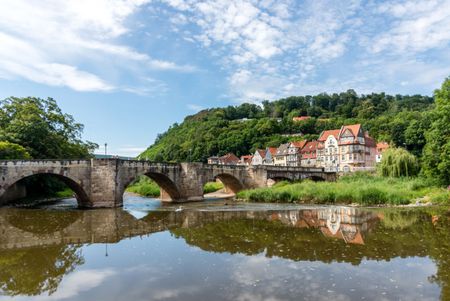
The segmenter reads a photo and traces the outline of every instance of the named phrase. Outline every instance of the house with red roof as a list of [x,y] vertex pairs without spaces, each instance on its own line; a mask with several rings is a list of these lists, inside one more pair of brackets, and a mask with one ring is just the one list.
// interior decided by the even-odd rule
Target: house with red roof
[[240,160],[237,156],[232,153],[227,153],[227,154],[218,158],[218,164],[223,165],[236,165],[238,164]]
[[376,146],[376,163],[380,163],[382,158],[382,153],[389,148],[389,144],[386,142],[378,142]]
[[240,160],[239,165],[244,165],[248,166],[251,165],[252,160],[253,156],[254,155],[245,155],[241,156]]
[[301,162],[300,166],[309,167],[314,167],[316,166],[317,152],[317,148],[318,142],[316,141],[310,141],[305,144],[301,151]]
[[339,172],[339,153],[338,142],[340,130],[336,129],[337,130],[329,130],[323,131],[320,135],[318,140],[316,166],[319,167],[323,167],[325,171],[334,172]]
[[287,166],[287,161],[288,151],[290,143],[284,143],[286,144],[281,144],[277,149],[277,151],[274,157],[274,165],[281,166]]
[[274,163],[274,158],[276,154],[277,150],[277,148],[275,147],[267,147],[266,150],[265,159],[264,164],[267,165],[273,165]]
[[295,141],[290,143],[288,149],[287,163],[286,161],[287,166],[300,166],[301,162],[301,152],[302,148],[306,145],[307,141],[305,140],[301,140],[303,141]]
[[298,122],[310,119],[312,117],[308,116],[299,116],[297,117],[293,117],[293,119],[291,119],[295,122]]
[[369,136],[368,132],[364,132],[360,124],[350,125],[342,126],[340,130],[338,139],[340,158],[339,171],[346,172],[361,170],[369,170],[374,168],[376,159],[375,160],[376,152],[376,144],[374,139]]
[[263,165],[265,160],[266,152],[264,149],[257,149],[253,155],[253,156],[252,160],[251,165]]

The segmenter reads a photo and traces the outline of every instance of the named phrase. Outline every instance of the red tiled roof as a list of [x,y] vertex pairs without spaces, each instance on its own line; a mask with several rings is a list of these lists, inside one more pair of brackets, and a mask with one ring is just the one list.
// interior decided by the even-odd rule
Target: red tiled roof
[[241,157],[241,162],[246,163],[250,163],[252,161],[253,155],[244,155],[242,156]]
[[303,148],[301,152],[302,154],[302,158],[307,159],[315,159],[317,155],[316,154],[316,150],[318,146],[318,142],[316,141],[309,141],[311,142],[307,142],[305,146]]
[[268,147],[268,149],[272,156],[276,154],[277,150],[277,148],[275,147]]
[[235,163],[239,162],[239,158],[235,155],[233,153],[229,153],[225,155],[220,157],[219,160],[219,162],[221,162],[225,164],[228,163]]
[[308,152],[315,151],[318,145],[318,142],[316,141],[310,141],[309,143],[308,141],[302,150],[302,152]]
[[357,137],[359,132],[361,128],[361,124],[355,124],[353,125],[346,125],[342,126],[341,131],[340,129],[339,137],[348,129],[349,129],[351,133],[352,133],[354,137]]
[[335,129],[333,130],[327,130],[322,132],[318,140],[319,141],[321,142],[326,141],[329,136],[332,135],[337,139],[338,139],[340,131],[340,129]]
[[300,121],[307,120],[311,118],[310,116],[300,116],[298,117],[293,117],[293,121]]
[[376,144],[376,146],[377,152],[381,153],[382,152],[390,147],[388,143],[386,142],[380,142]]
[[297,148],[302,149],[305,145],[307,142],[307,140],[300,140],[302,141],[297,141],[291,142],[291,146],[292,145]]

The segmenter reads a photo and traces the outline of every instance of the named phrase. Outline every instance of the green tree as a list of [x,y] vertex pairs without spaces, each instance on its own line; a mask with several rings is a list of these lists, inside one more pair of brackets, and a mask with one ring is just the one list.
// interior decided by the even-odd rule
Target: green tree
[[90,142],[85,142],[81,140],[81,134],[83,130],[83,125],[75,122],[72,116],[62,112],[53,98],[43,99],[32,97],[21,98],[11,97],[0,101],[0,140],[18,144],[24,147],[33,158],[88,158],[97,145]]
[[25,148],[20,145],[17,144],[4,141],[0,141],[0,160],[21,159],[29,159],[30,157],[29,153],[27,152]]
[[419,168],[417,158],[406,150],[402,148],[390,148],[383,153],[382,159],[380,165],[380,171],[383,176],[394,177],[413,176],[418,174]]
[[432,122],[430,131],[425,135],[426,139],[426,144],[424,149],[423,162],[423,171],[427,176],[439,179],[444,184],[450,184],[450,77],[443,82],[441,89],[436,90],[434,94],[436,104],[434,109],[431,114]]

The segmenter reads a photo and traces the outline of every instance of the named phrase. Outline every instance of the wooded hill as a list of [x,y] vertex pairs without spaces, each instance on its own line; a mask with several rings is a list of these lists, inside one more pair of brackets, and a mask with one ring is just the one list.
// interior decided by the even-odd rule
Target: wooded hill
[[[344,124],[361,123],[364,129],[369,131],[371,136],[379,141],[383,140],[406,148],[419,157],[425,144],[424,132],[430,127],[429,111],[434,107],[433,97],[419,95],[407,96],[397,95],[393,96],[382,93],[374,93],[367,95],[359,95],[353,90],[337,94],[320,94],[313,96],[294,96],[271,102],[263,101],[261,106],[247,103],[237,106],[208,109],[187,117],[181,124],[174,123],[164,134],[159,134],[154,144],[141,154],[138,158],[159,161],[198,161],[205,162],[209,156],[232,152],[239,156],[252,153],[258,148],[277,146],[288,141],[317,138],[321,131],[329,129],[339,128]],[[312,116],[309,120],[293,122],[295,116]]]

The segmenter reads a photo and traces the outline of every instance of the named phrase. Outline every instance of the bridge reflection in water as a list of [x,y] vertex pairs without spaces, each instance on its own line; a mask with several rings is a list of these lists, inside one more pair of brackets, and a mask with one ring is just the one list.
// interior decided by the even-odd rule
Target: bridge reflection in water
[[235,210],[217,209],[213,210],[153,211],[138,219],[125,210],[107,209],[88,211],[31,210],[4,208],[0,211],[0,288],[6,295],[37,295],[45,292],[54,294],[63,278],[85,263],[81,249],[87,244],[105,243],[113,244],[125,239],[168,230],[176,238],[182,239],[188,244],[209,252],[252,255],[263,254],[267,257],[277,257],[297,261],[343,262],[358,266],[364,259],[389,260],[414,256],[431,258],[436,263],[437,273],[429,276],[429,281],[439,284],[441,288],[441,299],[450,298],[450,227],[447,215],[426,211],[372,210],[344,207],[325,207],[297,210]]
[[364,211],[356,208],[336,207],[323,209],[295,210],[276,210],[242,211],[234,210],[212,211],[185,210],[180,212],[170,211],[153,211],[139,219],[124,210],[109,209],[84,211],[78,210],[68,211],[8,209],[0,210],[0,223],[2,230],[0,241],[0,249],[19,249],[37,246],[44,246],[62,244],[115,243],[127,238],[180,228],[193,228],[212,223],[240,219],[270,221],[279,221],[282,225],[303,228],[319,228],[325,236],[340,238],[350,243],[364,243],[364,234],[378,222],[378,215],[371,211]]

